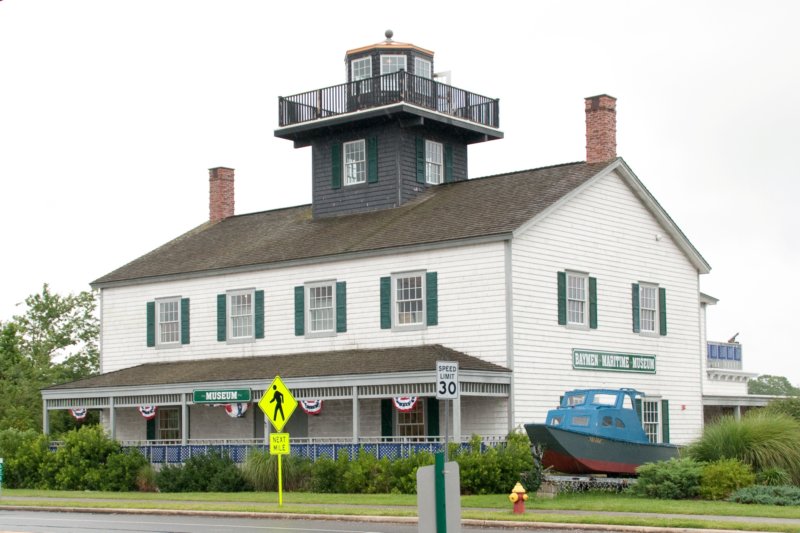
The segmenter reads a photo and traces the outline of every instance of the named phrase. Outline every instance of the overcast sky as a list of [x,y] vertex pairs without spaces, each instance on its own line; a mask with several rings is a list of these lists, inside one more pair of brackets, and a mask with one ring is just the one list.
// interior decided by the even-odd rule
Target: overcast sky
[[235,167],[237,215],[311,202],[311,151],[274,137],[279,97],[345,82],[344,51],[383,40],[386,28],[394,29],[394,38],[435,51],[435,71],[452,71],[452,85],[500,99],[502,140],[470,146],[470,178],[585,159],[584,97],[605,93],[618,97],[618,151],[711,265],[712,273],[701,277],[701,290],[721,300],[709,312],[709,339],[724,341],[739,331],[746,371],[783,375],[800,385],[800,359],[793,334],[800,296],[800,254],[798,250],[800,169],[800,3],[788,1],[556,2],[405,2],[392,8],[384,2],[295,2],[183,0],[0,0],[0,148],[2,260],[0,321],[22,311],[19,303],[47,282],[60,293],[88,290],[88,283],[208,219],[208,167]]

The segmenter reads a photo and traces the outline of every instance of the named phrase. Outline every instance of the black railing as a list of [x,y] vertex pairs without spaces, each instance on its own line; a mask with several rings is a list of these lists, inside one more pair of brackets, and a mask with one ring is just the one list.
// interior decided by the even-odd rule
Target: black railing
[[402,71],[356,81],[286,97],[279,97],[279,123],[282,127],[355,112],[401,102],[406,102],[414,105],[479,124],[495,128],[499,128],[499,101]]

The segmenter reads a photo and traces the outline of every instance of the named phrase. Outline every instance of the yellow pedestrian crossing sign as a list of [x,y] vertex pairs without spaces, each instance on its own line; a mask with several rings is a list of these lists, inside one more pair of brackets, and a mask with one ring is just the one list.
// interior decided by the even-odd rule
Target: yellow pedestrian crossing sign
[[277,432],[281,432],[296,408],[298,404],[288,389],[281,380],[280,376],[276,376],[272,383],[265,391],[258,405],[270,421]]

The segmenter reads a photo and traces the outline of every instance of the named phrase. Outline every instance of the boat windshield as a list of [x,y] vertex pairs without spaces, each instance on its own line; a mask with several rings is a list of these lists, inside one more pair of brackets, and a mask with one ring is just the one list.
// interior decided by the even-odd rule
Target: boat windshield
[[581,393],[582,394],[573,394],[567,395],[566,400],[566,406],[575,406],[584,404],[586,398],[585,394]]
[[602,393],[598,393],[593,396],[592,404],[596,405],[609,406],[615,406],[617,401],[617,394]]

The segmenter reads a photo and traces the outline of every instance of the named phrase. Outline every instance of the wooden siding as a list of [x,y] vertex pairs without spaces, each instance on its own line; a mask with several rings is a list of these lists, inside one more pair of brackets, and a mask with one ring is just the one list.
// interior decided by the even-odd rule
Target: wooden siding
[[[265,355],[356,348],[373,348],[437,343],[505,366],[505,312],[503,247],[500,242],[451,249],[401,254],[288,268],[128,287],[103,289],[103,370],[108,372],[148,362],[180,361],[185,359]],[[381,330],[379,320],[379,278],[393,273],[416,270],[436,271],[438,275],[438,311],[439,325],[413,331]],[[308,338],[295,336],[294,327],[294,287],[308,282],[334,279],[347,282],[347,309],[348,331],[332,337]],[[265,291],[265,338],[250,342],[232,344],[216,341],[216,295],[227,290],[250,287]],[[191,344],[171,349],[147,348],[145,302],[164,295],[179,295],[192,300]]]
[[[416,178],[416,155],[415,138],[419,137],[451,145],[453,149],[453,181],[467,180],[467,145],[462,137],[446,132],[434,131],[419,127],[403,128],[398,123],[354,130],[345,135],[330,136],[312,142],[313,206],[313,217],[321,217],[371,211],[395,207],[411,200],[432,185],[417,183]],[[367,139],[371,137],[378,138],[378,179],[376,183],[364,183],[344,186],[344,177],[340,188],[333,188],[331,154],[332,146],[359,139]]]
[[[632,387],[652,396],[659,396],[670,401],[670,427],[672,442],[685,443],[698,435],[702,427],[700,336],[698,305],[698,273],[685,256],[618,176],[612,174],[596,181],[541,221],[514,238],[512,246],[513,265],[515,380],[515,424],[544,420],[547,410],[554,407],[565,390],[584,387]],[[598,329],[575,329],[557,324],[557,272],[568,269],[586,273],[597,278]],[[633,333],[631,321],[631,283],[650,282],[666,288],[669,331],[667,336],[649,336]],[[572,348],[656,355],[657,374],[572,370]]]

